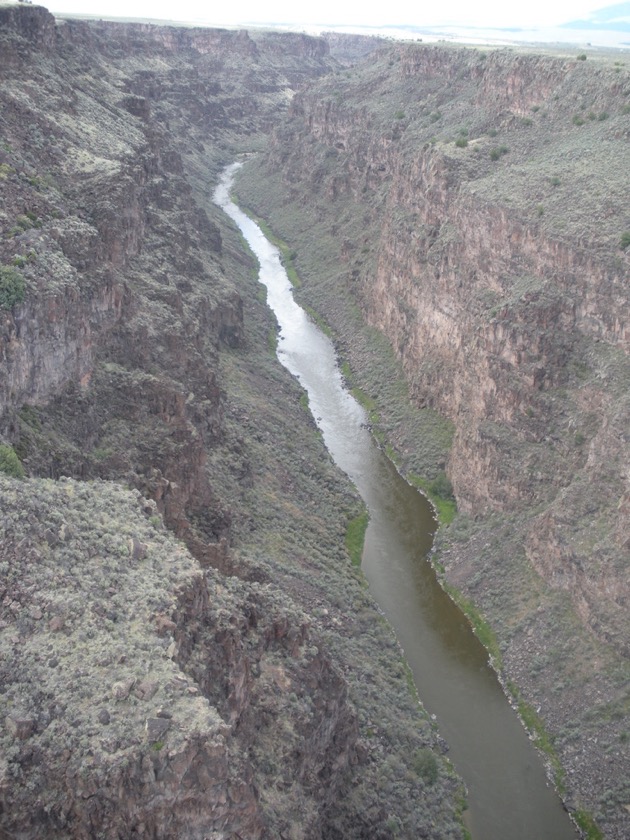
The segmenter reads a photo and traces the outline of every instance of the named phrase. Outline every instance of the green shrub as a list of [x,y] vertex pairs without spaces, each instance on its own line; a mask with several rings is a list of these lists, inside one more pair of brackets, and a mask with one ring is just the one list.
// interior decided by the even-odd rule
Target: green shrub
[[456,502],[453,493],[452,485],[444,473],[440,473],[437,477],[430,481],[414,473],[410,473],[406,476],[409,483],[418,488],[428,496],[437,513],[438,520],[441,525],[449,525],[453,520],[456,513]]
[[405,118],[405,112],[401,110],[400,110],[396,112],[395,117],[397,120],[401,120]]
[[506,145],[502,145],[494,148],[490,151],[490,156],[491,160],[495,161],[504,155],[508,153],[509,149]]
[[630,231],[626,231],[621,235],[620,246],[624,250],[630,246]]
[[17,217],[16,223],[19,228],[24,231],[28,230],[34,227],[34,222],[30,215],[22,214]]
[[583,117],[579,114],[575,114],[572,119],[572,123],[577,126],[581,126],[585,124],[585,121]]
[[24,470],[12,446],[0,444],[0,472],[16,478],[24,478]]
[[401,823],[399,818],[395,816],[390,816],[387,820],[385,824],[387,829],[394,837],[398,837],[402,828]]
[[587,57],[585,53],[582,53],[577,56],[577,60],[584,61],[586,61]]
[[431,785],[437,781],[438,775],[438,765],[434,754],[429,748],[424,748],[416,751],[414,755],[413,764],[414,770],[419,777],[423,779],[426,784]]
[[464,148],[468,146],[468,141],[466,137],[462,136],[459,136],[455,141],[455,145],[460,148]]
[[429,483],[429,492],[443,499],[450,500],[454,499],[452,484],[443,470]]
[[24,300],[25,294],[25,285],[24,280],[20,272],[13,266],[4,265],[0,267],[0,309],[10,309]]
[[25,255],[15,255],[11,263],[13,267],[21,268],[31,262],[35,259],[35,252],[31,250]]

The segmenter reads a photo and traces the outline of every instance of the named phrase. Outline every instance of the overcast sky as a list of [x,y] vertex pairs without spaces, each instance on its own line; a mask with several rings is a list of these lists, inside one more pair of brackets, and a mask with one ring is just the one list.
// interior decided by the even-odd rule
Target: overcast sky
[[387,25],[413,25],[418,27],[445,24],[486,27],[521,27],[526,28],[548,26],[586,17],[590,11],[613,4],[614,0],[530,0],[521,3],[501,2],[494,0],[442,0],[425,4],[408,0],[389,0],[381,5],[360,3],[355,0],[320,0],[309,5],[287,0],[229,0],[219,3],[209,3],[198,0],[98,0],[43,0],[42,4],[54,13],[73,13],[186,21],[199,21],[220,25],[255,23],[290,23],[305,28],[319,24],[380,26]]

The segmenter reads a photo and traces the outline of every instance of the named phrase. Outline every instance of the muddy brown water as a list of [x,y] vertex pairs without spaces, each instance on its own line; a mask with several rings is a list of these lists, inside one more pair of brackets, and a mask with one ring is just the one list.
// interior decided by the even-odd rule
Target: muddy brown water
[[577,833],[545,775],[542,761],[501,689],[486,652],[473,633],[465,617],[442,590],[426,557],[431,546],[436,525],[428,501],[404,480],[370,437],[363,409],[344,387],[333,345],[296,303],[277,248],[266,239],[259,227],[232,203],[228,194],[239,163],[226,168],[213,198],[238,226],[260,265],[259,280],[267,287],[267,298],[280,326],[278,356],[283,365],[299,380],[308,393],[310,407],[332,457],[353,481],[371,513],[361,565],[373,595],[393,627],[412,670],[421,702],[436,719],[440,732],[449,745],[449,756],[468,788],[467,826],[474,840],[576,840]]

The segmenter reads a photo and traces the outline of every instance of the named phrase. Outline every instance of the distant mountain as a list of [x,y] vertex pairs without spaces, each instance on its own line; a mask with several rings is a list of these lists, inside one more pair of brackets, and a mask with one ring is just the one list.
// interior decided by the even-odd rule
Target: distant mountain
[[593,11],[588,19],[576,20],[562,24],[562,28],[590,30],[604,30],[613,31],[630,32],[630,2],[624,2]]

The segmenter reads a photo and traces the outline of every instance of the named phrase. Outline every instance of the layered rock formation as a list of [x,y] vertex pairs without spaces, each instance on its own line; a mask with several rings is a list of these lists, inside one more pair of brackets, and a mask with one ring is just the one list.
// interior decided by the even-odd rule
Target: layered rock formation
[[[436,563],[450,582],[475,600],[499,635],[505,679],[540,712],[554,739],[567,803],[593,811],[611,838],[627,835],[630,792],[627,787],[629,602],[628,439],[628,273],[630,259],[623,235],[630,224],[626,170],[630,122],[630,79],[624,63],[611,56],[580,58],[410,45],[386,48],[344,74],[328,78],[296,97],[264,160],[245,170],[238,188],[242,200],[264,216],[297,253],[295,264],[305,282],[304,299],[322,313],[335,331],[356,383],[379,405],[380,425],[403,469],[434,480],[446,467],[461,514],[439,537]],[[381,348],[373,333],[361,332],[361,319],[386,336],[398,362],[374,361]],[[406,386],[418,412],[411,417],[399,399]],[[450,425],[436,426],[434,410],[453,425],[452,447],[444,448]]]
[[[348,559],[343,534],[360,509],[356,494],[332,464],[301,400],[301,390],[279,366],[269,340],[275,331],[236,233],[210,204],[211,186],[221,165],[238,151],[255,149],[298,83],[333,68],[324,42],[301,36],[56,21],[42,8],[0,6],[0,266],[0,464],[11,473],[16,452],[28,478],[0,477],[0,834],[27,838],[148,837],[229,838],[460,837],[461,786],[441,752],[441,741],[408,687],[399,649]],[[422,775],[429,755],[433,772]]]

